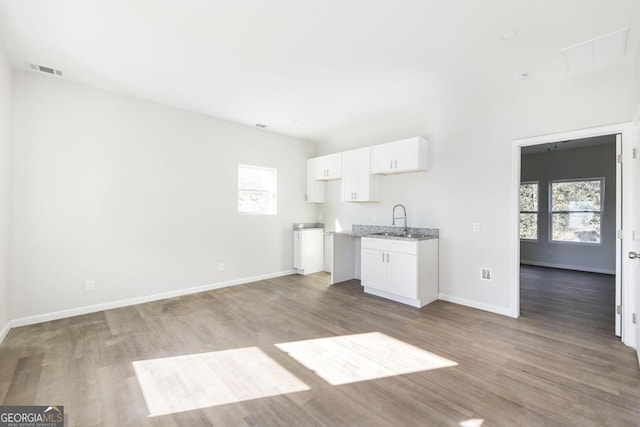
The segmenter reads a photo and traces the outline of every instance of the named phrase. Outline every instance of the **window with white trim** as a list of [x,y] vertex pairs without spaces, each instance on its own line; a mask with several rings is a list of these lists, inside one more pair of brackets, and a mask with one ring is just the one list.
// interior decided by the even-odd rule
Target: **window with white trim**
[[526,182],[520,184],[520,239],[527,240],[538,240],[538,211],[539,189],[539,182]]
[[601,243],[601,231],[604,202],[604,178],[589,178],[591,179],[554,181],[550,182],[551,240],[558,242],[573,242],[597,244]]
[[273,168],[242,164],[238,164],[238,212],[245,214],[275,215],[277,212],[277,170]]

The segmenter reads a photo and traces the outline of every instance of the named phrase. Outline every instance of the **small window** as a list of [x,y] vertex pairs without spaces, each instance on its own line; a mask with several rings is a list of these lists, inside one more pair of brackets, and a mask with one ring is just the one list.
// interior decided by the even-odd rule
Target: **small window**
[[527,183],[521,183],[520,188],[520,238],[526,240],[538,240],[538,201],[539,187],[538,182],[529,182]]
[[275,215],[277,211],[276,203],[277,199],[277,170],[273,168],[241,164],[238,164],[238,212],[248,214]]
[[588,243],[597,244],[601,243],[601,227],[604,193],[604,177],[583,180],[567,181],[556,181],[550,183],[551,211],[551,241]]

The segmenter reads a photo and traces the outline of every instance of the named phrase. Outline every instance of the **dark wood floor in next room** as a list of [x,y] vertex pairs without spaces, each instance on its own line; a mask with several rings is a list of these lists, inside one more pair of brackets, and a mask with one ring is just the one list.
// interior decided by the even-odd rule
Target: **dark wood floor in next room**
[[585,331],[610,337],[615,334],[615,276],[611,275],[522,265],[520,274],[521,280],[521,317],[537,322],[542,325],[547,324],[551,327],[560,324],[575,330]]
[[[327,275],[290,276],[13,329],[0,347],[0,403],[5,404],[64,404],[69,426],[103,425],[108,426],[276,426],[350,425],[359,426],[458,426],[462,425],[503,426],[631,426],[640,424],[640,373],[634,352],[600,326],[589,326],[564,315],[544,315],[555,303],[541,304],[539,292],[528,288],[526,268],[523,283],[523,318],[513,319],[437,300],[420,310],[364,294],[357,280],[329,287]],[[307,386],[308,390],[151,416],[134,363],[147,360],[255,347]],[[275,344],[377,331],[457,363],[453,366],[334,386],[281,350]],[[570,311],[575,314],[591,311],[577,303]],[[192,392],[187,384],[181,384],[181,395]],[[554,290],[558,300],[565,300],[565,294]],[[236,365],[252,361],[234,360]]]

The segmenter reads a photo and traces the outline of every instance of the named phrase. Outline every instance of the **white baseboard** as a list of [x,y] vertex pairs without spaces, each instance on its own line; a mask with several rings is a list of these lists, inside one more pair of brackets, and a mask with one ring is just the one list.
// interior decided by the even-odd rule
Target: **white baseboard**
[[615,275],[616,274],[615,270],[588,267],[580,266],[568,265],[552,263],[542,262],[527,260],[521,260],[520,263],[522,264],[536,266],[554,268],[571,270],[589,272],[595,273]]
[[[70,309],[13,319],[2,332],[6,335],[10,328],[24,326],[65,318],[107,310],[166,299],[176,297],[232,286],[254,282],[294,274],[293,270],[285,271],[237,279],[200,286],[137,297]],[[0,334],[0,344],[4,336]]]
[[1,344],[8,334],[10,330],[12,327],[12,322],[10,321],[9,320],[2,330],[0,330],[0,344]]
[[438,297],[441,300],[470,307],[510,317],[517,317],[512,311],[507,308],[503,307],[496,306],[475,301],[440,293]]

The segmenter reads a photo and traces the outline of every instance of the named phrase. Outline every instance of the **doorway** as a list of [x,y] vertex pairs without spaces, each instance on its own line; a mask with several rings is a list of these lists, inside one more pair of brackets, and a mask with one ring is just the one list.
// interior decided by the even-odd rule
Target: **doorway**
[[616,235],[620,218],[617,206],[620,195],[616,188],[620,169],[616,160],[618,141],[618,135],[605,135],[596,137],[528,146],[521,149],[520,223],[521,303],[522,315],[550,320],[555,319],[562,323],[577,327],[582,326],[620,336],[620,322],[615,321],[616,284],[620,283],[616,275],[616,249],[620,242]]
[[[613,309],[616,313],[616,330],[624,343],[631,346],[635,346],[635,334],[631,333],[633,329],[632,317],[633,301],[635,301],[635,289],[632,285],[635,276],[628,263],[621,255],[627,252],[634,233],[631,227],[623,228],[621,224],[632,224],[633,212],[632,203],[621,204],[623,199],[629,202],[634,201],[631,162],[625,167],[624,158],[631,160],[634,154],[632,140],[632,128],[630,123],[623,124],[613,125],[516,140],[513,144],[513,168],[514,172],[513,181],[513,199],[514,225],[513,229],[515,260],[513,302],[515,318],[520,316],[520,294],[521,288],[520,277],[521,273],[520,264],[521,255],[520,244],[520,203],[521,163],[522,149],[527,150],[535,146],[539,149],[548,144],[557,144],[566,141],[582,140],[610,135],[618,135],[617,146],[617,154],[621,155],[622,164],[616,177],[618,193],[616,197],[616,210],[618,216],[615,228],[616,232],[615,265],[616,288],[615,305]],[[551,218],[549,227],[553,226]]]

